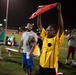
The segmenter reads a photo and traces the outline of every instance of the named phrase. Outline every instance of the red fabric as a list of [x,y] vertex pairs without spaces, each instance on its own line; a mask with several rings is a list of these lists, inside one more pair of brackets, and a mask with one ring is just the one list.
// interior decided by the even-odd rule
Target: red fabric
[[49,10],[50,10],[56,6],[56,3],[52,4],[45,5],[37,10],[37,11],[32,14],[29,19],[33,19],[34,18],[40,14],[41,14]]

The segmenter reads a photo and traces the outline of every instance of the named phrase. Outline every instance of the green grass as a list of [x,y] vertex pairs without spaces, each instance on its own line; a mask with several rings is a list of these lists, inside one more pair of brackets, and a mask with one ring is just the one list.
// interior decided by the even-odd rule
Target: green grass
[[[0,61],[0,75],[25,75],[25,71],[21,68],[22,62],[22,58],[21,60],[22,55],[14,52],[11,52],[12,57],[11,55],[11,57],[6,56],[9,54],[5,51],[5,46],[2,46],[2,56],[5,57],[1,60]],[[63,64],[66,63],[65,62],[67,52],[66,54],[67,40],[65,39],[63,44],[62,45],[60,49],[59,58],[59,60],[62,64],[61,68],[60,66],[59,68],[59,72],[63,72],[64,75],[76,75],[76,68],[72,67],[68,65]],[[38,70],[39,66],[39,57],[34,57],[34,64],[35,66],[33,71],[33,75],[35,75],[35,72]],[[17,35],[14,35],[16,39],[16,40],[19,44],[21,37],[21,35],[15,34]],[[71,56],[70,54],[70,59],[68,60],[71,60]],[[75,56],[75,61],[76,59],[76,54]],[[9,35],[12,36],[12,35],[13,34]]]

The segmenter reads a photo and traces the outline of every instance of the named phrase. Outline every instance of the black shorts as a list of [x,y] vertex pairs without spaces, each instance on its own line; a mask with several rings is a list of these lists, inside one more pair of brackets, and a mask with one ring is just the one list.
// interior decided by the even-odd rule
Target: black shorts
[[44,68],[40,66],[39,71],[39,75],[56,75],[56,73],[55,68]]
[[4,42],[4,40],[0,40],[0,42]]
[[74,54],[75,52],[75,47],[71,46],[68,46],[68,53],[70,53]]

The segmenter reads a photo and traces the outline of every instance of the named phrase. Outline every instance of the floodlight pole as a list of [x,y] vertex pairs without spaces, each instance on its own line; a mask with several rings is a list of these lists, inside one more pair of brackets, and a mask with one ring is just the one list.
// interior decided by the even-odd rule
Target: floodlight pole
[[6,18],[5,27],[5,31],[7,34],[7,29],[8,17],[8,12],[9,4],[9,0],[7,0],[7,4],[6,11]]

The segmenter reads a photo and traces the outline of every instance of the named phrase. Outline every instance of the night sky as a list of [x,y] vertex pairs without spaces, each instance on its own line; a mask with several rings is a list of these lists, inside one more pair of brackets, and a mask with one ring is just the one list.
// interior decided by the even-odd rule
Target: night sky
[[[62,5],[62,11],[64,22],[64,28],[67,29],[71,29],[75,28],[76,30],[76,11],[75,13],[76,9],[76,5],[75,0],[9,0],[10,1],[9,3],[8,18],[8,25],[7,23],[8,28],[19,29],[17,28],[26,26],[27,23],[30,22],[35,24],[34,28],[36,29],[37,25],[37,17],[31,20],[29,18],[37,9],[38,5],[42,5],[49,4],[57,2],[60,2]],[[45,28],[52,23],[58,24],[57,23],[58,20],[57,16],[57,12],[56,8],[55,8],[51,10],[46,12],[43,14],[42,15],[42,19],[43,27],[45,27]],[[6,17],[6,2],[7,0],[0,0],[0,24],[1,22],[4,26],[5,25],[4,20]]]

